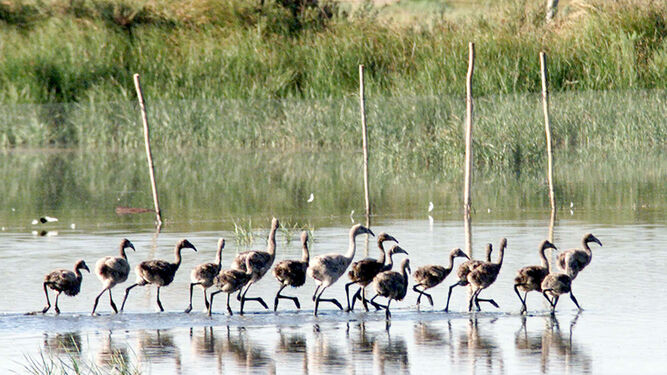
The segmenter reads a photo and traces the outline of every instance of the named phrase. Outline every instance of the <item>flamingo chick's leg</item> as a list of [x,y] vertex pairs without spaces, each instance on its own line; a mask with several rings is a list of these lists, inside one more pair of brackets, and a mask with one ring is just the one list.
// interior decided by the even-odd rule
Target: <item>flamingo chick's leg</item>
[[583,310],[579,305],[577,301],[572,292],[570,292],[570,297],[571,299],[575,304],[579,310]]
[[446,307],[444,311],[447,312],[449,307],[450,299],[452,292],[453,288],[460,285],[464,286],[467,284],[462,284],[461,281],[458,282],[450,286],[449,289],[447,300]]
[[164,312],[164,309],[161,303],[160,298],[160,286],[158,286],[157,289],[157,304],[161,312]]
[[125,304],[129,294],[130,290],[137,286],[142,286],[146,284],[145,282],[143,283],[136,283],[127,288],[126,289],[125,295],[122,303],[120,311],[122,312],[124,309]]
[[47,312],[50,309],[51,305],[48,294],[47,287],[50,284],[46,282],[44,282],[43,285],[46,298],[47,304],[43,309],[42,312],[43,314]]
[[[347,307],[346,311],[350,311],[354,308],[350,306],[349,291],[349,287],[354,284],[355,284],[355,281],[353,281],[346,283],[345,286],[346,297]],[[356,295],[356,293],[354,297],[353,295],[353,300],[352,304],[354,304],[354,300]]]
[[110,305],[114,311],[114,313],[118,313],[118,311],[117,307],[114,302],[112,296],[111,288],[108,289],[109,293],[109,297]]
[[[217,291],[211,293],[209,307],[208,305],[207,314],[209,316],[211,316],[212,312],[213,300],[215,295],[222,292],[221,290],[217,290]],[[231,294],[228,294],[228,304],[229,302],[229,295]]]
[[60,314],[60,310],[58,306],[58,302],[61,292],[59,292],[56,294],[55,303],[55,310],[56,314]]
[[292,300],[297,308],[298,309],[300,309],[300,305],[299,301],[297,297],[286,296],[281,294],[281,291],[288,285],[283,285],[279,290],[276,296],[274,303],[274,311],[277,311],[278,302],[280,298]]
[[[192,301],[193,293],[193,289],[195,285],[201,285],[200,281],[195,283],[190,283],[190,285],[189,292],[190,290],[189,304],[188,308],[186,308],[184,312],[187,313],[191,312],[192,308]],[[204,290],[204,297],[206,300],[206,294]]]
[[97,308],[100,297],[108,290],[108,288],[104,288],[96,297],[94,301],[94,304],[93,309],[91,313],[91,315],[95,315],[96,308]]
[[[347,312],[354,310],[354,307],[357,299],[361,299],[361,288],[359,288],[355,293],[352,298],[351,306],[348,305],[348,307],[346,311],[349,311]],[[348,284],[346,284],[346,288]]]
[[[522,304],[522,307],[520,311],[520,314],[526,313],[527,312],[527,308],[525,298],[522,298],[520,293],[518,289],[518,286],[521,284],[515,284],[514,286],[514,290],[517,295],[519,298]],[[526,295],[527,297],[527,293],[526,291]]]

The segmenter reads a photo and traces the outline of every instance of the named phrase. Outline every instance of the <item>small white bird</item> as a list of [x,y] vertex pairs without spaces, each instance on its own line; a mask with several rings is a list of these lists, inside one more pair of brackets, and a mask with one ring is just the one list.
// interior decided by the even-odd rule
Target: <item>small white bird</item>
[[356,222],[355,221],[353,217],[353,216],[355,212],[355,210],[352,210],[350,214],[350,218],[352,223]]
[[32,223],[34,225],[41,223],[43,224],[49,222],[57,222],[58,220],[58,219],[54,217],[45,216],[38,219],[33,220]]
[[314,201],[314,195],[315,194],[311,193],[307,201],[309,203]]
[[432,201],[429,202],[428,212],[432,212],[434,208],[434,205]]

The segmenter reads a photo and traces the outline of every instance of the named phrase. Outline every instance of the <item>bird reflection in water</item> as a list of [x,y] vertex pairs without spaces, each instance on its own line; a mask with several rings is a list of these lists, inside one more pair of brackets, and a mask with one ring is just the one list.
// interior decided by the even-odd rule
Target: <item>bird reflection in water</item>
[[314,374],[323,373],[339,372],[344,369],[348,365],[347,353],[343,353],[340,347],[337,343],[338,339],[333,336],[335,330],[334,327],[321,327],[318,323],[313,326],[315,341],[314,345],[310,349],[309,371]]
[[346,334],[349,344],[349,355],[350,363],[354,365],[361,372],[373,373],[372,363],[373,365],[373,352],[377,334],[370,334],[364,321],[360,321],[358,322],[347,322],[346,329]]
[[304,374],[309,373],[308,368],[308,355],[305,335],[303,333],[295,332],[287,332],[282,328],[278,328],[279,341],[276,350],[276,359],[278,363],[292,363],[301,360],[302,364],[302,370]]
[[164,362],[168,359],[174,359],[175,371],[178,375],[182,373],[182,367],[181,354],[179,348],[174,342],[173,336],[170,332],[163,330],[156,330],[155,333],[143,330],[138,332],[138,363],[150,365],[151,363]]
[[555,366],[563,365],[565,368],[561,370],[574,369],[578,372],[589,373],[592,371],[592,360],[579,345],[576,345],[573,340],[573,331],[581,313],[578,313],[572,320],[569,325],[568,333],[564,335],[560,327],[558,319],[554,316],[550,315],[544,317],[545,321],[545,326],[541,334],[530,334],[526,327],[526,317],[522,317],[522,326],[516,334],[515,341],[516,348],[521,355],[528,357],[540,356],[541,373],[553,372]]
[[[464,334],[459,335],[457,342],[457,349],[458,353],[451,355],[452,360],[456,362],[460,360],[467,361],[471,368],[471,373],[476,373],[481,366],[490,373],[505,373],[503,357],[499,346],[493,338],[489,334],[492,330],[485,331],[479,329],[479,324],[477,316],[469,318],[467,330]],[[490,321],[492,325],[497,319],[497,318]]]
[[79,332],[69,332],[65,333],[59,333],[50,335],[46,333],[44,335],[44,340],[43,344],[46,351],[57,354],[64,354],[76,356],[78,357],[81,353],[81,346],[82,340]]
[[[126,346],[119,346],[113,342],[112,335],[112,331],[110,331],[103,336],[102,346],[95,356],[95,361],[97,365],[106,369],[111,373],[123,373],[123,371],[131,367],[130,359],[127,348]],[[129,370],[124,372],[130,372]]]
[[402,336],[392,338],[388,329],[386,332],[386,341],[382,339],[379,334],[373,345],[373,354],[376,373],[382,374],[409,373],[409,364],[407,346],[406,342]]
[[[414,326],[414,339],[416,344],[419,345],[443,347],[450,344],[449,343],[441,329],[437,328],[432,324],[425,322],[417,322]],[[447,321],[449,337],[452,337],[452,327],[451,322],[450,320]]]
[[[249,339],[246,329],[243,327],[236,327],[236,335],[232,335],[232,328],[226,326],[226,339],[223,345],[219,348],[221,358],[230,353],[232,358],[239,368],[258,370],[265,373],[275,373],[275,362],[266,354],[264,349]],[[225,361],[222,359],[224,365]]]

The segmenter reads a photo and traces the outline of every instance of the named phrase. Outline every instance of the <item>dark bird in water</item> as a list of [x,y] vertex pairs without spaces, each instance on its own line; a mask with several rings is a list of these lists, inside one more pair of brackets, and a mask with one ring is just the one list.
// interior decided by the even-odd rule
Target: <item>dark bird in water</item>
[[254,273],[251,265],[252,257],[246,257],[245,260],[246,264],[245,271],[241,271],[236,269],[222,270],[214,279],[214,286],[219,289],[211,294],[210,303],[208,307],[208,316],[211,316],[214,297],[216,294],[224,292],[227,293],[227,310],[231,316],[233,314],[230,305],[230,295],[235,292],[239,291],[248,283],[252,280]]
[[380,273],[374,278],[373,285],[377,295],[372,298],[374,299],[378,296],[382,296],[388,299],[386,306],[382,306],[386,311],[386,319],[391,319],[391,314],[389,309],[390,301],[395,300],[399,301],[404,298],[407,292],[408,284],[408,278],[411,272],[409,263],[409,259],[404,259],[401,264],[402,273],[394,271],[385,271]]
[[281,294],[282,290],[287,286],[296,287],[294,288],[304,285],[306,278],[306,274],[309,262],[308,237],[308,233],[304,230],[301,235],[302,251],[302,256],[301,260],[284,260],[278,263],[273,269],[273,273],[275,277],[281,285],[281,286],[276,295],[274,302],[274,311],[276,311],[279,303],[279,299],[291,299],[299,310],[300,308],[300,304],[297,297],[286,296]]
[[[393,255],[400,253],[407,254],[409,253],[397,245],[393,245],[388,252],[388,259],[379,272],[391,271],[393,267]],[[378,311],[381,307],[378,303],[372,302],[366,298],[365,294],[366,292],[365,287],[361,288],[353,295],[352,300],[351,308],[353,311],[355,304],[356,300],[361,300],[365,308],[368,312],[368,308],[366,302],[371,303]]]
[[136,250],[131,242],[125,238],[120,243],[120,256],[107,256],[98,260],[95,267],[95,272],[103,285],[102,291],[96,296],[91,315],[94,315],[99,302],[100,297],[108,290],[110,304],[114,312],[117,314],[118,310],[112,298],[111,289],[116,285],[126,281],[130,272],[130,268],[125,250],[127,248],[131,248],[134,252]]
[[572,292],[572,279],[569,275],[562,273],[549,273],[544,279],[541,285],[542,293],[551,306],[551,315],[555,314],[555,309],[560,296],[569,292],[571,299],[575,304],[579,310],[582,310]]
[[419,294],[417,301],[417,305],[419,305],[422,296],[426,296],[428,299],[432,307],[433,305],[433,300],[431,295],[425,291],[438,285],[450,274],[453,268],[453,262],[455,257],[463,257],[469,260],[469,257],[459,248],[454,248],[449,255],[449,263],[447,267],[445,267],[438,265],[429,265],[423,266],[417,269],[413,276],[416,283],[413,287],[413,290]]
[[[453,288],[457,286],[468,286],[469,284],[467,277],[470,272],[475,268],[484,263],[483,261],[471,259],[459,265],[457,272],[457,276],[459,280],[454,284],[449,287],[448,296],[446,305],[445,312],[448,312],[449,305],[452,292]],[[491,262],[492,244],[488,243],[486,246],[486,262]]]
[[[307,270],[307,274],[316,281],[317,287],[313,296],[315,303],[314,315],[317,315],[319,303],[322,301],[335,304],[339,309],[344,310],[336,299],[322,299],[321,297],[324,291],[342,276],[351,263],[356,251],[356,236],[367,233],[374,236],[373,232],[360,224],[356,224],[350,229],[349,236],[349,245],[346,255],[335,253],[327,254],[318,256],[312,259]],[[318,294],[321,287],[322,289]]]
[[47,288],[49,288],[56,291],[55,308],[56,314],[60,314],[60,310],[58,306],[58,300],[61,293],[64,293],[69,296],[76,296],[80,291],[82,276],[80,269],[84,269],[90,272],[90,271],[84,260],[80,260],[75,263],[74,271],[63,269],[55,270],[45,276],[43,284],[47,304],[42,311],[42,313],[46,313],[50,308],[51,304],[49,300]]
[[[541,285],[543,281],[550,271],[549,263],[544,251],[548,248],[557,249],[552,243],[545,239],[540,245],[538,253],[541,259],[541,266],[534,265],[521,268],[517,273],[514,284],[514,289],[522,304],[522,307],[520,313],[524,313],[527,311],[526,300],[528,292],[533,291],[542,292]],[[524,292],[523,298],[520,293],[520,290]]]
[[572,249],[566,250],[560,253],[557,258],[557,262],[560,268],[574,280],[581,271],[591,262],[592,256],[592,252],[588,244],[593,241],[602,247],[602,243],[592,233],[586,233],[582,240],[583,249]]
[[[257,301],[268,310],[268,306],[261,297],[256,297],[250,298],[245,296],[251,286],[262,278],[266,274],[273,264],[275,257],[276,242],[275,238],[279,223],[278,219],[274,217],[272,220],[271,229],[268,238],[267,248],[266,251],[246,251],[238,254],[232,263],[232,268],[243,272],[247,271],[247,264],[250,264],[253,276],[246,286],[244,290],[240,291],[237,297],[241,301],[240,314],[243,314],[245,301]],[[246,263],[246,258],[250,258],[250,263]]]
[[507,238],[501,238],[499,253],[497,262],[485,262],[473,269],[467,276],[468,281],[472,288],[473,292],[469,302],[468,311],[472,311],[472,304],[474,303],[478,310],[481,310],[479,303],[479,301],[483,301],[491,303],[493,306],[498,307],[497,303],[492,299],[480,299],[479,295],[481,291],[487,288],[494,283],[498,275],[502,265],[505,249],[507,245]]
[[391,241],[398,242],[394,237],[382,231],[377,237],[377,242],[380,252],[380,256],[377,260],[372,258],[368,258],[352,263],[348,275],[351,281],[345,284],[346,297],[347,301],[347,311],[353,310],[350,304],[349,295],[349,287],[353,284],[358,284],[360,288],[353,298],[352,303],[354,303],[357,294],[363,294],[362,301],[366,311],[368,311],[367,302],[365,295],[365,287],[369,285],[377,274],[383,271],[385,264],[386,253],[384,247],[384,242]]
[[168,285],[172,282],[177,271],[181,263],[181,250],[184,248],[190,248],[196,252],[198,250],[186,239],[182,239],[176,244],[174,252],[175,254],[175,262],[173,263],[163,260],[153,260],[143,261],[135,267],[135,271],[137,278],[135,283],[126,289],[124,299],[120,310],[123,311],[130,290],[137,286],[144,286],[149,284],[153,284],[157,286],[157,304],[161,312],[164,310],[160,300],[160,288]]
[[199,285],[203,290],[204,300],[207,311],[209,306],[206,290],[214,284],[214,278],[217,276],[221,269],[222,255],[222,251],[225,246],[225,239],[221,237],[218,241],[217,246],[216,258],[214,263],[204,263],[196,266],[191,272],[190,295],[188,308],[186,308],[185,313],[191,312],[192,308],[192,299],[194,286]]

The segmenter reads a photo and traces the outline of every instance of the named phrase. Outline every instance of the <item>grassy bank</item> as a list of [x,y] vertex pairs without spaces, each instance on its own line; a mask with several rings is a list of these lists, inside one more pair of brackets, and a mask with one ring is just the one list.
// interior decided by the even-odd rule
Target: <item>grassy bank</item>
[[504,0],[479,15],[449,19],[444,12],[428,29],[380,22],[373,8],[363,7],[344,12],[337,4],[294,10],[270,0],[261,8],[258,1],[192,1],[187,3],[167,1],[52,0],[48,1],[7,1],[0,4],[0,31],[3,36],[0,46],[0,103],[103,102],[132,98],[131,73],[142,73],[148,97],[167,99],[224,98],[326,98],[353,95],[357,88],[357,64],[367,65],[369,95],[374,96],[463,94],[468,41],[476,41],[478,54],[475,89],[478,96],[539,90],[538,51],[545,50],[549,53],[551,86],[554,91],[664,88],[667,77],[667,6],[663,2],[626,0],[612,3],[597,0],[573,2],[556,23],[546,26],[543,21],[542,6],[521,0]]

